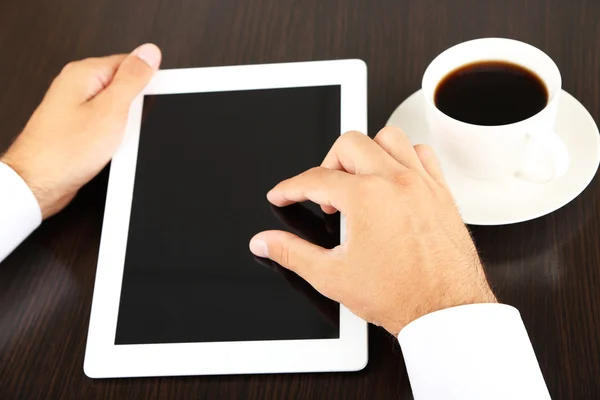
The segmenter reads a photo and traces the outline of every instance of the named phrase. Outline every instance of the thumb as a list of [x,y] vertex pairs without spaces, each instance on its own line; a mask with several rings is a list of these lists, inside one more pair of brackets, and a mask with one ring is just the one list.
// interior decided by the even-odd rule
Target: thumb
[[128,106],[150,81],[161,62],[161,54],[160,50],[156,45],[148,43],[140,46],[127,56],[120,65],[108,87],[103,91],[99,97],[99,101],[108,101],[114,104],[125,104]]
[[329,263],[329,255],[327,250],[311,243],[293,234],[283,231],[266,231],[258,234],[251,239],[249,246],[252,253],[257,257],[268,258],[285,268],[294,272],[315,286],[314,280],[318,278]]

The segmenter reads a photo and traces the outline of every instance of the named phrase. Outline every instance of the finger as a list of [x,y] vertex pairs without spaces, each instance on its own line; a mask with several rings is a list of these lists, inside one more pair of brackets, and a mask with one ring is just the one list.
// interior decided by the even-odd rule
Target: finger
[[393,168],[393,160],[385,151],[366,135],[356,131],[350,131],[340,136],[336,141],[320,166],[329,169],[344,171],[354,175],[365,174],[385,174]]
[[329,215],[334,214],[338,211],[335,208],[330,206],[324,205],[325,206],[321,206],[322,211]]
[[84,103],[95,96],[105,88],[111,81],[120,64],[125,59],[126,55],[119,54],[100,58],[90,58],[69,63],[63,69],[53,82],[48,92],[48,96],[61,96],[61,100],[64,100],[78,104]]
[[[345,171],[354,175],[363,174],[384,174],[388,171],[392,171],[393,159],[374,142],[368,136],[356,131],[349,131],[340,136],[329,151],[321,165],[322,167],[335,170]],[[321,208],[324,213],[329,214],[334,214],[337,210],[333,207],[322,204]]]
[[136,96],[141,92],[150,81],[161,62],[161,53],[159,48],[153,44],[144,44],[136,49],[124,59],[118,68],[112,81],[104,91],[97,96],[96,101],[103,102],[107,102],[114,106],[124,105],[128,107]]
[[291,233],[282,231],[266,231],[258,234],[253,237],[249,244],[250,251],[257,257],[267,258],[294,272],[309,282],[314,286],[316,282],[312,282],[319,277],[318,271],[324,269],[331,261],[328,251],[305,240]]
[[427,173],[434,179],[442,183],[445,183],[445,179],[438,159],[433,150],[430,146],[422,144],[414,146],[415,151],[422,165]]
[[267,198],[274,206],[283,207],[295,203],[309,200],[322,206],[328,206],[340,211],[344,212],[353,188],[355,184],[355,177],[342,171],[331,170],[321,167],[315,167],[301,174],[282,182],[277,185],[267,193]]
[[423,167],[410,141],[410,140],[402,130],[396,127],[389,126],[380,130],[373,140],[375,142],[400,164],[412,170],[420,172],[423,171]]

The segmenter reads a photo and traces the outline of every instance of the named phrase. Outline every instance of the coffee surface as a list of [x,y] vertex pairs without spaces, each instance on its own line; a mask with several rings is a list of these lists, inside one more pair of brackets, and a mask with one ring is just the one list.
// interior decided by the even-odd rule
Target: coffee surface
[[445,114],[460,121],[472,124],[488,126],[503,125],[518,122],[533,116],[545,108],[548,101],[548,90],[539,76],[528,69],[513,63],[498,61],[485,61],[464,65],[452,71],[441,80],[436,89],[434,98],[436,107]]

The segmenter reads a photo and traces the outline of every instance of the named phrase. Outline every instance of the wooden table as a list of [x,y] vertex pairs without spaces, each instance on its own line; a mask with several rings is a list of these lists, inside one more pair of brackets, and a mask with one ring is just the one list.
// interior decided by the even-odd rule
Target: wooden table
[[[524,40],[544,50],[555,60],[563,74],[563,87],[578,98],[598,120],[600,113],[600,2],[593,0],[413,0],[89,0],[5,0],[0,2],[0,152],[18,134],[53,78],[68,60],[127,51],[146,40],[156,43],[164,50],[164,68],[355,58],[365,59],[369,67],[369,130],[373,135],[402,100],[419,88],[423,70],[436,54],[456,43],[477,37],[500,36]],[[43,224],[18,250],[0,265],[0,399],[263,399],[364,399],[411,399],[410,387],[399,346],[379,328],[370,328],[370,363],[359,373],[92,380],[84,376],[82,368],[102,220],[107,175],[105,171],[87,187],[67,210]],[[501,300],[520,308],[550,391],[555,399],[600,399],[600,182],[595,179],[581,196],[557,212],[530,222],[504,227],[473,227],[473,233],[492,282]]]

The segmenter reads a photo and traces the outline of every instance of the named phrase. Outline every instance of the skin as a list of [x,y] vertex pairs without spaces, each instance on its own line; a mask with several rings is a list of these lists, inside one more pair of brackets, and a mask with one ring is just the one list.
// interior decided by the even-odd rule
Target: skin
[[52,83],[39,107],[35,111],[23,131],[0,160],[8,165],[22,177],[33,192],[41,208],[43,219],[47,218],[62,210],[74,197],[80,188],[101,171],[109,162],[122,140],[131,102],[147,84],[159,66],[161,59],[160,49],[151,44],[138,47],[131,55],[117,55],[100,58],[91,58],[67,64]]
[[279,207],[309,200],[320,205],[326,213],[339,211],[346,217],[346,242],[330,250],[316,246],[288,232],[278,231],[261,232],[250,241],[250,249],[257,256],[266,257],[293,271],[309,282],[322,294],[343,304],[364,320],[383,327],[395,336],[410,322],[430,312],[464,304],[496,302],[486,278],[474,244],[451,196],[434,152],[428,146],[420,145],[413,147],[404,133],[398,128],[386,127],[379,132],[373,140],[357,132],[348,132],[339,138],[321,165],[276,185],[267,195],[269,202]]
[[[289,232],[269,231],[258,233],[250,242],[250,249],[257,257],[268,258],[302,277],[322,294],[343,304],[366,321],[379,325],[395,335],[410,322],[430,312],[462,304],[497,302],[488,284],[474,245],[453,201],[434,153],[426,146],[412,146],[404,133],[397,128],[383,128],[373,140],[357,132],[348,132],[339,138],[321,165],[278,184],[266,195],[269,202],[279,207],[305,201],[319,203],[325,213],[341,212],[346,218],[346,242],[330,250],[316,246]],[[109,162],[122,140],[131,102],[149,82],[161,62],[161,54],[156,46],[147,43],[130,54],[88,59],[68,64],[54,81],[23,131],[0,160],[15,170],[31,189],[39,203],[44,219],[56,214],[69,204],[81,187],[94,177]]]

